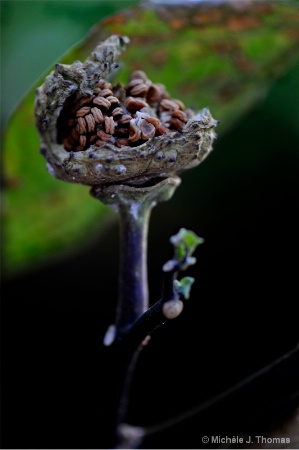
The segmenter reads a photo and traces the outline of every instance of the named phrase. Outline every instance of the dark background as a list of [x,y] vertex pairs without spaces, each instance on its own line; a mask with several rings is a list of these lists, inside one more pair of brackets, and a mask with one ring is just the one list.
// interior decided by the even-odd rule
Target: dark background
[[[193,230],[206,240],[196,251],[197,265],[188,270],[188,275],[195,277],[191,298],[182,316],[160,328],[144,351],[137,370],[132,403],[129,414],[133,424],[153,424],[181,412],[222,391],[294,348],[298,342],[298,240],[299,160],[298,107],[298,64],[274,85],[265,99],[222,136],[220,132],[212,153],[204,163],[207,167],[204,173],[198,168],[182,175],[183,182],[171,200],[156,207],[152,214],[149,235],[149,283],[152,302],[159,298],[162,284],[162,264],[173,255],[169,237],[183,227]],[[2,448],[104,448],[110,445],[110,380],[107,350],[102,348],[102,338],[109,324],[113,322],[117,291],[118,257],[118,223],[113,219],[96,239],[81,252],[29,272],[2,280],[2,393]],[[298,365],[286,367],[280,372],[277,383],[271,377],[264,384],[254,383],[250,388],[205,413],[144,441],[147,448],[201,448],[201,436],[213,434],[246,433],[261,434],[276,426],[283,415],[294,409],[298,388]],[[117,361],[112,359],[110,369],[117,371]]]

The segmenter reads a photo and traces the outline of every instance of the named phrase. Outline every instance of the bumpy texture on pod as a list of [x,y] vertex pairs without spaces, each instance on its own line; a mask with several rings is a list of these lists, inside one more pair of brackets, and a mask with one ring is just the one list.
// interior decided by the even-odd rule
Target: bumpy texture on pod
[[[36,121],[41,143],[41,152],[47,161],[47,167],[50,174],[62,180],[91,186],[124,183],[136,185],[142,184],[153,178],[174,176],[179,171],[194,167],[203,161],[210,152],[216,135],[213,129],[217,124],[206,107],[196,115],[187,113],[182,102],[171,99],[163,85],[153,84],[142,71],[134,71],[127,87],[114,87],[103,79],[117,66],[116,59],[129,41],[128,37],[112,36],[97,47],[90,57],[83,63],[76,61],[70,66],[58,64],[55,69],[45,80],[44,84],[37,89],[35,104]],[[62,120],[66,113],[74,115]]]

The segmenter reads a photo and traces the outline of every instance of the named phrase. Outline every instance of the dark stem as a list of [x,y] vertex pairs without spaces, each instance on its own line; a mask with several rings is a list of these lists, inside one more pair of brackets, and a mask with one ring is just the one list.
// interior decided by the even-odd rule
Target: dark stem
[[[91,195],[106,204],[112,206],[119,213],[120,221],[120,257],[119,280],[119,295],[116,314],[115,323],[109,327],[104,338],[104,345],[108,346],[112,345],[110,352],[112,358],[119,361],[117,374],[111,374],[113,381],[113,390],[111,402],[117,408],[110,421],[115,424],[116,444],[120,442],[129,442],[131,437],[135,444],[142,436],[132,436],[131,431],[126,434],[123,427],[121,437],[118,432],[120,424],[125,418],[128,408],[131,386],[144,335],[137,325],[137,334],[133,333],[133,339],[124,339],[128,330],[138,323],[141,317],[152,315],[148,304],[147,257],[147,238],[149,221],[152,208],[160,202],[169,200],[181,181],[179,177],[159,178],[141,186],[119,185],[94,186],[91,190]],[[157,325],[165,320],[159,303],[157,310],[158,319]],[[156,327],[156,319],[145,325]]]
[[111,205],[119,212],[120,222],[120,260],[119,283],[119,295],[116,314],[115,324],[109,327],[104,339],[104,345],[110,345],[119,337],[126,333],[126,331],[148,308],[147,254],[147,238],[149,221],[152,208],[160,202],[169,200],[181,181],[179,177],[171,177],[152,180],[146,184],[138,186],[120,185],[94,186],[91,191],[92,195],[107,205]]
[[124,330],[140,317],[148,308],[148,291],[147,268],[147,243],[148,227],[152,205],[146,202],[143,204],[133,202],[131,206],[125,205],[120,205],[119,209],[120,221],[120,257],[119,280],[119,293],[116,317],[116,325],[119,331]]
[[[299,345],[282,356],[242,380],[231,387],[188,410],[178,415],[148,427],[141,427],[124,423],[125,427],[130,427],[132,435],[136,429],[136,435],[149,436],[164,431],[169,428],[178,425],[194,416],[199,415],[213,408],[220,407],[226,401],[230,401],[229,408],[231,408],[235,400],[238,407],[241,397],[248,407],[255,404],[255,408],[263,409],[266,414],[279,403],[282,407],[287,405],[292,400],[298,404],[298,387],[296,382],[297,378],[299,351]],[[256,397],[252,395],[253,386],[256,392],[262,392],[257,406],[256,402]],[[282,390],[281,398],[273,400],[273,394]],[[283,389],[282,386],[287,386],[287,389]],[[272,400],[267,403],[267,398]],[[291,402],[291,406],[295,404]]]

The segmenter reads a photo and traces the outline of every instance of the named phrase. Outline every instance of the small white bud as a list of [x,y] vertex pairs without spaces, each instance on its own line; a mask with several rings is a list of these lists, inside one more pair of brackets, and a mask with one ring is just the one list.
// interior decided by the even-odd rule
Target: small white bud
[[175,299],[176,300],[171,300],[164,303],[162,309],[163,315],[168,319],[173,319],[179,316],[181,313],[183,309],[183,303],[181,300]]
[[104,337],[103,344],[106,346],[110,346],[114,341],[116,336],[116,332],[117,330],[115,325],[110,325],[107,330]]

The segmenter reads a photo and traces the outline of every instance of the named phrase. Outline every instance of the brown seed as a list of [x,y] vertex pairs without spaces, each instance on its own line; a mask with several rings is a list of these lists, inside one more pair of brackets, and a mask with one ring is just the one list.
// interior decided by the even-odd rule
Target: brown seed
[[128,138],[116,138],[115,143],[116,146],[119,147],[127,146],[131,143],[130,142]]
[[123,115],[123,108],[119,107],[116,107],[112,112],[112,116],[114,117],[118,115]]
[[161,97],[161,90],[160,86],[156,84],[152,84],[149,88],[147,94],[146,99],[150,104],[153,103],[158,102]]
[[112,96],[113,94],[112,90],[105,88],[107,89],[104,89],[99,92],[99,96],[103,97]]
[[110,101],[103,97],[97,96],[97,97],[93,99],[93,103],[97,105],[102,106],[107,109],[110,108],[111,104]]
[[104,122],[104,118],[102,112],[99,108],[95,107],[93,108],[91,108],[91,112],[94,117],[95,122],[98,123],[102,123]]
[[134,120],[131,120],[130,125],[130,134],[128,139],[132,142],[135,142],[141,138],[141,132],[140,128],[139,128]]
[[113,117],[110,117],[106,116],[105,119],[105,129],[108,134],[112,135],[114,134],[115,126],[114,122]]
[[136,70],[134,71],[133,71],[130,77],[130,81],[137,78],[138,79],[140,79],[145,82],[146,80],[147,82],[148,78],[144,71],[140,70]]
[[151,138],[155,135],[156,130],[155,126],[151,123],[150,123],[145,119],[141,121],[139,126],[141,131],[141,135],[144,140],[147,140]]
[[142,78],[134,78],[128,83],[127,88],[129,89],[133,88],[135,86],[142,84],[144,84],[145,79],[144,81]]
[[111,135],[106,133],[105,132],[104,130],[100,130],[97,132],[97,136],[102,140],[108,142],[106,141],[110,141]]
[[129,123],[132,118],[132,116],[128,114],[124,114],[118,121],[119,124],[124,124]]
[[89,113],[91,108],[89,107],[84,107],[80,108],[76,113],[77,118],[78,117],[82,117]]
[[154,125],[155,128],[158,128],[159,127],[161,122],[160,121],[158,118],[147,115],[143,117],[145,118],[144,119],[148,122]]
[[87,127],[89,132],[93,132],[95,128],[95,120],[93,115],[91,114],[89,114],[85,116],[85,120],[87,124]]
[[96,94],[99,94],[101,92],[102,88],[100,86],[96,86],[93,91],[95,95]]
[[180,120],[176,118],[173,118],[168,121],[169,125],[177,129],[182,129],[185,124]]
[[169,97],[169,95],[165,88],[166,87],[162,84],[156,83],[158,84],[153,84],[151,85],[147,94],[146,99],[150,105],[151,104],[155,105],[161,100],[170,98]]
[[172,100],[179,106],[177,107],[181,110],[184,110],[185,109],[185,105],[184,104],[181,100],[176,99]]
[[118,103],[116,104],[120,103],[119,99],[116,97],[112,95],[113,96],[108,96],[107,99],[111,104],[116,103]]
[[77,123],[76,129],[79,133],[80,134],[85,134],[87,131],[86,126],[86,122],[84,118],[80,117],[79,116]]
[[79,139],[79,142],[80,146],[85,147],[87,140],[85,135],[81,135]]
[[179,108],[179,106],[176,101],[168,99],[163,99],[160,103],[160,109],[163,110],[172,110],[172,111],[180,109]]
[[166,133],[168,133],[171,131],[163,124],[161,124],[156,130],[156,136],[160,136]]
[[97,139],[98,141],[98,137],[97,134],[90,136],[90,143],[93,144]]
[[100,79],[98,83],[97,88],[104,89],[108,89],[112,90],[112,84],[103,79]]
[[95,96],[93,95],[87,97],[83,97],[77,101],[76,105],[77,109],[81,108],[84,105],[90,102],[94,99]]
[[145,96],[148,91],[149,87],[144,83],[141,83],[133,87],[130,91],[131,95],[134,96]]
[[149,106],[144,100],[140,98],[128,97],[126,100],[126,105],[127,109],[131,112],[135,112],[147,106]]
[[101,140],[97,140],[95,143],[96,146],[99,147],[105,144],[107,142],[105,142]]
[[172,118],[176,118],[182,121],[182,122],[186,122],[187,119],[186,116],[185,112],[181,110],[175,110],[177,111],[173,111],[172,116]]

